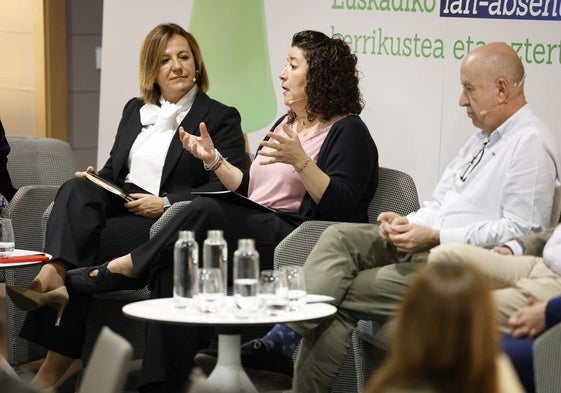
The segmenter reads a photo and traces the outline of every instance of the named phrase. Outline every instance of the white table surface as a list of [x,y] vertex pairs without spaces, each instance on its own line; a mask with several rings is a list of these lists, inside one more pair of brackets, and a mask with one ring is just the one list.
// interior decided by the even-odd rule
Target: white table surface
[[139,319],[164,323],[192,325],[208,325],[215,326],[218,331],[218,355],[217,364],[207,380],[208,386],[212,393],[259,393],[242,367],[240,355],[240,330],[245,326],[301,321],[322,318],[333,314],[338,310],[334,306],[324,303],[307,303],[300,309],[296,311],[287,311],[275,316],[266,315],[263,311],[244,318],[236,317],[237,311],[233,297],[229,296],[220,311],[215,313],[202,313],[193,306],[186,308],[176,308],[173,298],[167,298],[153,299],[130,303],[123,307],[123,312],[128,316]]
[[[45,263],[44,261],[32,261],[24,262],[20,262],[0,263],[0,269],[6,268],[10,268],[28,266]],[[37,251],[28,250],[22,249],[15,249],[9,257],[28,255],[32,254],[36,255],[38,254],[47,256],[50,260],[53,257],[49,254]]]
[[244,317],[240,317],[232,296],[228,296],[222,310],[216,313],[203,313],[194,307],[182,308],[176,308],[173,298],[152,299],[130,303],[123,307],[123,312],[130,317],[145,320],[176,324],[226,326],[246,326],[293,322],[321,318],[334,314],[337,310],[334,306],[324,303],[307,303],[300,310],[283,312],[277,316],[266,315],[264,311]]

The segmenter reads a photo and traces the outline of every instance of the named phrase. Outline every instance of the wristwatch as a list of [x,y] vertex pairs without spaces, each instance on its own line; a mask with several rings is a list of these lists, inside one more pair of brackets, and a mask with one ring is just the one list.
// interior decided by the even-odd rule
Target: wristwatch
[[163,209],[165,213],[171,206],[171,204],[167,196],[164,196],[163,199]]

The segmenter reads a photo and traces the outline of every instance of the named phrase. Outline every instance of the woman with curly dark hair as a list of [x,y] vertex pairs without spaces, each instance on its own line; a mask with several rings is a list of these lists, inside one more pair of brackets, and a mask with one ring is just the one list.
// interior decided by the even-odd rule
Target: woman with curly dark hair
[[[208,196],[200,197],[178,212],[161,231],[148,242],[131,253],[94,268],[77,269],[69,272],[67,284],[81,292],[96,293],[143,285],[147,279],[154,297],[172,297],[173,279],[172,252],[179,230],[195,231],[198,243],[202,245],[208,230],[222,229],[229,246],[230,258],[238,238],[252,238],[260,255],[261,269],[273,269],[273,252],[276,245],[302,222],[308,219],[367,222],[367,209],[376,189],[378,178],[378,155],[376,146],[367,127],[359,116],[363,106],[358,84],[357,58],[343,40],[330,38],[321,32],[304,31],[294,34],[286,65],[279,75],[288,113],[277,121],[261,143],[250,169],[244,172],[229,163],[214,146],[203,122],[200,126],[200,136],[194,137],[182,130],[180,135],[184,148],[203,162],[206,169],[214,172],[227,189],[246,196],[258,205],[252,206],[223,198]],[[208,344],[201,339],[200,329],[213,331],[209,328],[191,328],[150,324],[147,335],[147,345],[141,380],[143,391],[159,391],[174,392],[180,390],[187,379],[195,351]]]

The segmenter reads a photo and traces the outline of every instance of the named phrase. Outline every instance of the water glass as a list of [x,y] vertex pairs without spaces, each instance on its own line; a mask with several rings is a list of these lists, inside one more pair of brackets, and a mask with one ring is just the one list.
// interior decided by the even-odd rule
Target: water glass
[[204,313],[213,313],[218,311],[222,306],[225,300],[221,269],[217,268],[204,268],[198,270],[197,285],[198,289],[197,300],[196,302],[200,311]]
[[267,314],[273,316],[277,316],[289,309],[288,287],[286,273],[280,270],[265,270],[261,272],[258,293]]
[[246,318],[253,313],[258,312],[261,307],[262,301],[258,294],[258,290],[259,280],[254,278],[234,278],[234,297],[238,312],[236,316],[240,318]]
[[300,266],[289,266],[281,268],[286,273],[288,288],[288,293],[290,304],[290,310],[296,311],[303,307],[306,303],[306,294],[307,296],[305,277],[303,268]]
[[14,234],[11,219],[5,218],[0,218],[0,257],[8,257],[14,251],[15,245]]

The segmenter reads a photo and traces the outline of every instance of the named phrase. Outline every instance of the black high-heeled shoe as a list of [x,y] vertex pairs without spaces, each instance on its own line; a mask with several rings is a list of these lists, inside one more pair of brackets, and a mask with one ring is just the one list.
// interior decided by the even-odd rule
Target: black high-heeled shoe
[[28,289],[6,285],[6,292],[15,305],[22,310],[27,311],[31,311],[43,306],[49,306],[55,308],[57,311],[57,315],[55,325],[59,327],[62,314],[69,300],[69,296],[65,285],[50,291],[42,293]]
[[[112,273],[108,268],[109,261],[99,266],[72,269],[66,272],[66,285],[80,292],[90,294],[112,292],[112,291],[128,289],[138,289],[142,288],[146,285],[145,281],[136,278],[132,278],[119,273]],[[96,269],[98,273],[95,277],[90,275]]]

